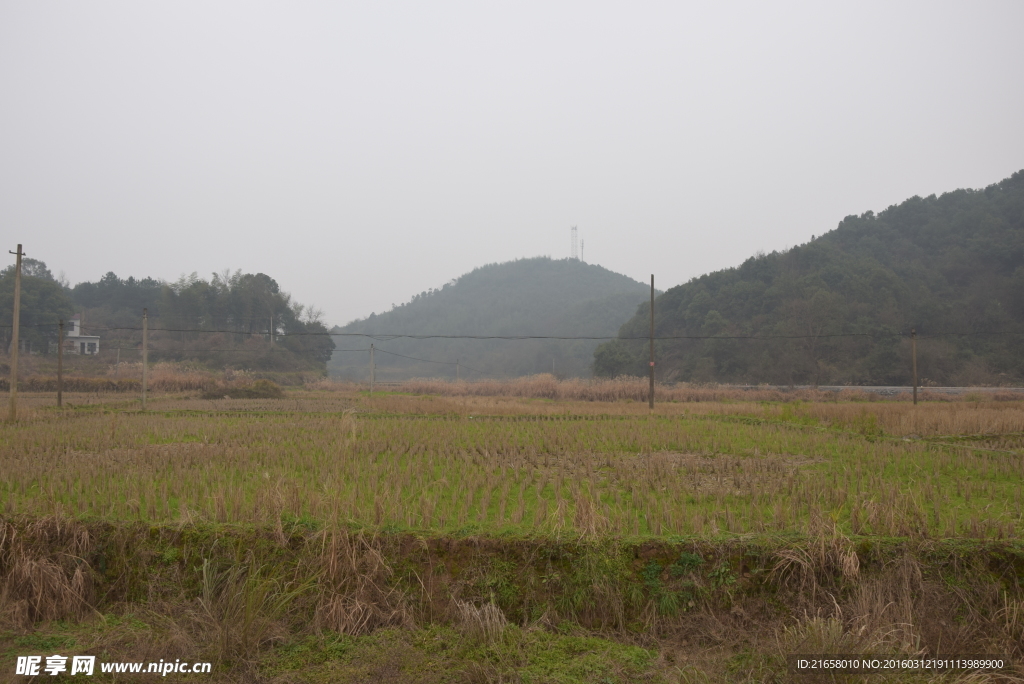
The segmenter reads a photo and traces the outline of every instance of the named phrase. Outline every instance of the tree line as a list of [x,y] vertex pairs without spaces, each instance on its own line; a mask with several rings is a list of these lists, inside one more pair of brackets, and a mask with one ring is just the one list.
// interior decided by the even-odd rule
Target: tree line
[[[141,342],[141,319],[143,308],[148,309],[151,355],[154,360],[193,360],[208,365],[273,370],[324,370],[334,347],[319,310],[297,303],[269,275],[226,271],[205,280],[194,273],[171,283],[150,278],[121,278],[111,271],[95,282],[82,282],[72,287],[56,279],[42,261],[23,259],[20,338],[35,351],[45,354],[55,351],[58,321],[82,313],[84,333],[101,335],[101,349],[138,347]],[[0,271],[0,320],[10,321],[13,312],[14,266]],[[11,344],[11,327],[0,328],[5,349]]]

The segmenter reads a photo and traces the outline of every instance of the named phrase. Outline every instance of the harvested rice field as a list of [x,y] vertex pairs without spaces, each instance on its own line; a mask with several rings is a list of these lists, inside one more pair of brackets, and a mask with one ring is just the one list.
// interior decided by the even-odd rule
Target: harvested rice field
[[[68,393],[60,410],[50,394],[22,393],[19,422],[0,427],[0,677],[30,681],[15,673],[18,656],[93,655],[98,662],[209,662],[210,673],[94,673],[95,681],[352,682],[701,682],[830,681],[998,682],[1024,678],[1024,517],[1024,403],[1011,395],[936,401],[854,400],[822,393],[803,400],[679,397],[650,409],[637,401],[472,395],[412,386],[370,396],[365,388],[325,383],[272,399],[205,399],[197,392],[153,395],[146,410],[121,393]],[[940,655],[998,655],[1007,664],[997,669],[891,669],[870,674],[796,671],[794,654],[919,658]]]

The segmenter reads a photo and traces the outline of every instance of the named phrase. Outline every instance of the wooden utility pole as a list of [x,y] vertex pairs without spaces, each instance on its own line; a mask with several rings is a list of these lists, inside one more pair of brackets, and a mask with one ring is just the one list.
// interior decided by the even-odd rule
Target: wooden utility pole
[[142,372],[142,411],[146,410],[147,387],[148,375],[148,308],[143,308],[143,334],[142,361],[143,365]]
[[12,341],[10,359],[10,380],[9,384],[10,394],[9,419],[12,423],[16,421],[17,413],[18,354],[19,350],[20,306],[21,272],[23,252],[22,245],[18,244],[16,252],[9,252],[16,255],[15,281],[14,292]]
[[58,339],[59,342],[58,347],[57,385],[57,406],[62,407],[62,397],[63,383],[62,379],[63,361],[64,326],[64,322],[61,318],[58,325],[59,330]]
[[372,395],[374,389],[375,373],[374,350],[374,345],[375,344],[371,343],[370,354],[370,395]]
[[916,351],[916,329],[911,329],[912,353],[912,365],[913,387],[913,404],[917,406],[918,400],[918,390],[917,392],[918,384],[917,364]]
[[650,367],[649,390],[649,408],[653,411],[654,405],[655,370],[654,367],[655,363],[654,358],[654,302],[655,298],[654,281],[654,276],[652,273],[651,278],[650,311],[650,332],[649,336],[650,348]]

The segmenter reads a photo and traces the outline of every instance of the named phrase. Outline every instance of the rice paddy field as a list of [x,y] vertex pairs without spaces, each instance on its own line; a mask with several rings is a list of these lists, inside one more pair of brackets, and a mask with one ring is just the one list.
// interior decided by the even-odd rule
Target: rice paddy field
[[[490,682],[1021,681],[1024,671],[1024,545],[1024,402],[1008,393],[921,402],[811,393],[793,402],[772,394],[678,395],[653,409],[629,397],[605,400],[459,392],[422,383],[371,395],[362,387],[318,383],[274,399],[205,399],[197,392],[157,394],[143,412],[135,399],[119,393],[67,394],[60,410],[49,393],[22,393],[19,422],[0,427],[0,678],[13,674],[18,655],[93,654],[100,660],[208,660],[212,673],[162,676],[166,681],[469,681]],[[993,670],[902,670],[870,674],[798,672],[790,661],[800,653],[921,657],[939,654],[1000,656],[1007,665]],[[99,682],[152,677],[96,673]]]

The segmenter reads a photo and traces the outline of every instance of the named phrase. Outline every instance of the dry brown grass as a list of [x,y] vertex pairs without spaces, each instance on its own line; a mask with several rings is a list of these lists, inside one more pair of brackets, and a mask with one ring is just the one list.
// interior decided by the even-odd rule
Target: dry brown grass
[[321,568],[317,581],[318,594],[314,620],[315,627],[351,635],[366,634],[383,627],[394,626],[413,626],[413,620],[405,594],[390,582],[393,572],[384,556],[377,540],[360,533],[349,533],[343,529],[320,533],[314,543],[320,546],[319,564]]
[[89,604],[93,597],[93,578],[84,557],[90,549],[90,537],[87,529],[78,522],[58,514],[44,517],[33,522],[24,530],[20,530],[10,523],[0,520],[0,624],[25,629],[37,622],[69,618],[81,618],[89,609]]
[[[125,655],[128,660],[168,658],[208,659],[234,669],[239,681],[255,681],[262,656],[275,644],[316,634],[369,635],[383,628],[449,623],[484,653],[526,630],[511,623],[585,636],[593,631],[705,658],[706,680],[674,655],[678,670],[699,678],[679,681],[757,681],[772,672],[771,660],[792,653],[890,654],[983,653],[1022,658],[1023,606],[1020,586],[991,570],[993,562],[1005,569],[1012,545],[977,547],[973,559],[956,546],[882,544],[875,550],[858,549],[828,522],[820,522],[815,537],[779,544],[768,553],[762,543],[641,543],[620,547],[599,543],[435,538],[428,540],[345,531],[288,532],[283,544],[267,540],[267,531],[178,529],[134,526],[79,528],[65,520],[5,522],[4,550],[12,534],[36,550],[35,560],[56,565],[82,548],[92,560],[99,549],[119,570],[102,579],[79,613],[65,611],[17,616],[22,631],[57,618],[75,620],[102,610],[96,638],[82,645],[90,651]],[[123,602],[111,589],[126,577],[135,588],[149,587],[146,603]],[[668,569],[681,550],[704,561],[680,577]],[[189,560],[171,565],[158,560],[169,549],[181,549]],[[113,619],[114,614],[144,618],[134,629]],[[664,600],[678,590],[695,600]],[[5,574],[0,587],[19,585],[17,579]],[[647,573],[653,563],[662,563],[659,575]],[[441,597],[440,611],[427,608]],[[504,664],[490,674],[510,671]]]
[[[110,372],[106,377],[88,376],[70,374],[63,376],[62,384],[65,393],[141,393],[142,382],[141,363],[137,364],[122,364],[122,370],[115,375]],[[147,387],[150,392],[177,392],[200,391],[216,383],[218,378],[214,373],[189,370],[183,370],[163,364],[155,364],[147,379]],[[58,386],[57,376],[34,376],[20,377],[18,385],[19,390],[25,392],[56,393]],[[8,391],[10,385],[5,377],[0,382],[0,390]]]
[[[627,376],[611,379],[559,379],[549,373],[503,380],[455,381],[423,378],[377,386],[381,392],[395,391],[429,395],[455,397],[512,397],[578,401],[612,402],[617,401],[648,402],[649,379]],[[655,393],[656,401],[681,402],[717,402],[730,401],[753,402],[790,402],[794,401],[817,402],[852,401],[861,402],[910,402],[913,396],[907,391],[891,395],[883,395],[853,387],[840,390],[796,389],[786,390],[768,387],[741,387],[709,383],[657,383]],[[971,401],[978,399],[990,401],[1022,401],[1024,393],[1007,390],[998,390],[962,395],[950,394],[923,389],[918,393],[922,401],[942,402]],[[326,379],[319,379],[306,384],[309,390],[350,392],[369,389],[366,384]]]
[[[891,435],[927,437],[941,435],[1010,435],[1024,432],[1024,394],[1009,392],[955,395],[922,392],[920,405],[914,406],[906,394],[888,397],[852,389],[837,393],[817,391],[742,390],[724,386],[708,387],[677,385],[657,388],[654,415],[736,415],[838,427],[861,431],[874,428]],[[392,413],[519,415],[650,415],[646,402],[647,382],[629,378],[596,381],[562,380],[542,375],[508,381],[464,382],[414,381],[387,388],[366,404],[377,410]],[[307,386],[325,396],[342,395],[351,403],[364,402],[364,386],[325,380]]]
[[468,637],[486,643],[492,643],[500,639],[509,622],[501,610],[493,601],[485,603],[478,607],[471,602],[455,599],[454,604],[457,614],[456,623],[461,632]]
[[834,522],[826,523],[817,519],[812,521],[812,535],[802,543],[788,545],[776,551],[777,561],[771,572],[771,577],[799,595],[805,597],[812,603],[816,603],[822,586],[830,584],[833,577],[841,577],[848,582],[856,582],[860,573],[860,561],[852,542],[836,526]]
[[293,608],[296,601],[312,587],[313,579],[290,581],[256,563],[251,555],[241,562],[220,566],[209,559],[203,559],[200,582],[201,592],[194,602],[195,607],[188,617],[189,631],[200,635],[217,661],[255,660],[259,653],[284,638],[288,631],[283,619]]
[[[11,539],[33,551],[32,558],[61,566],[63,557],[81,557],[94,566],[99,552],[116,568],[101,578],[82,611],[61,616],[75,621],[97,609],[109,614],[135,613],[150,625],[145,633],[116,629],[104,632],[104,653],[131,653],[130,659],[180,657],[255,667],[274,644],[312,632],[368,635],[382,628],[449,623],[482,648],[507,642],[508,621],[564,631],[600,629],[651,645],[675,638],[689,638],[688,652],[736,649],[749,655],[795,652],[892,653],[979,652],[1018,656],[1023,618],[1020,589],[1002,568],[992,572],[990,564],[1012,555],[1013,545],[977,545],[977,562],[956,545],[886,543],[875,550],[850,541],[827,517],[813,520],[809,538],[774,542],[767,554],[762,542],[640,542],[622,547],[595,540],[456,539],[335,530],[313,532],[297,526],[269,535],[270,527],[252,533],[228,528],[87,524],[56,516],[47,520],[17,519],[4,522],[5,555]],[[668,569],[681,550],[704,556],[704,565],[679,578]],[[693,603],[677,602],[667,610],[658,597],[676,589],[693,593]],[[19,629],[33,628],[57,617],[40,613],[18,622]],[[645,570],[653,560],[663,564],[654,590]],[[187,556],[171,563],[160,560],[169,548],[182,550]],[[715,584],[711,570],[727,570],[733,582]],[[126,577],[135,586],[111,593]],[[516,591],[501,589],[510,581]]]

